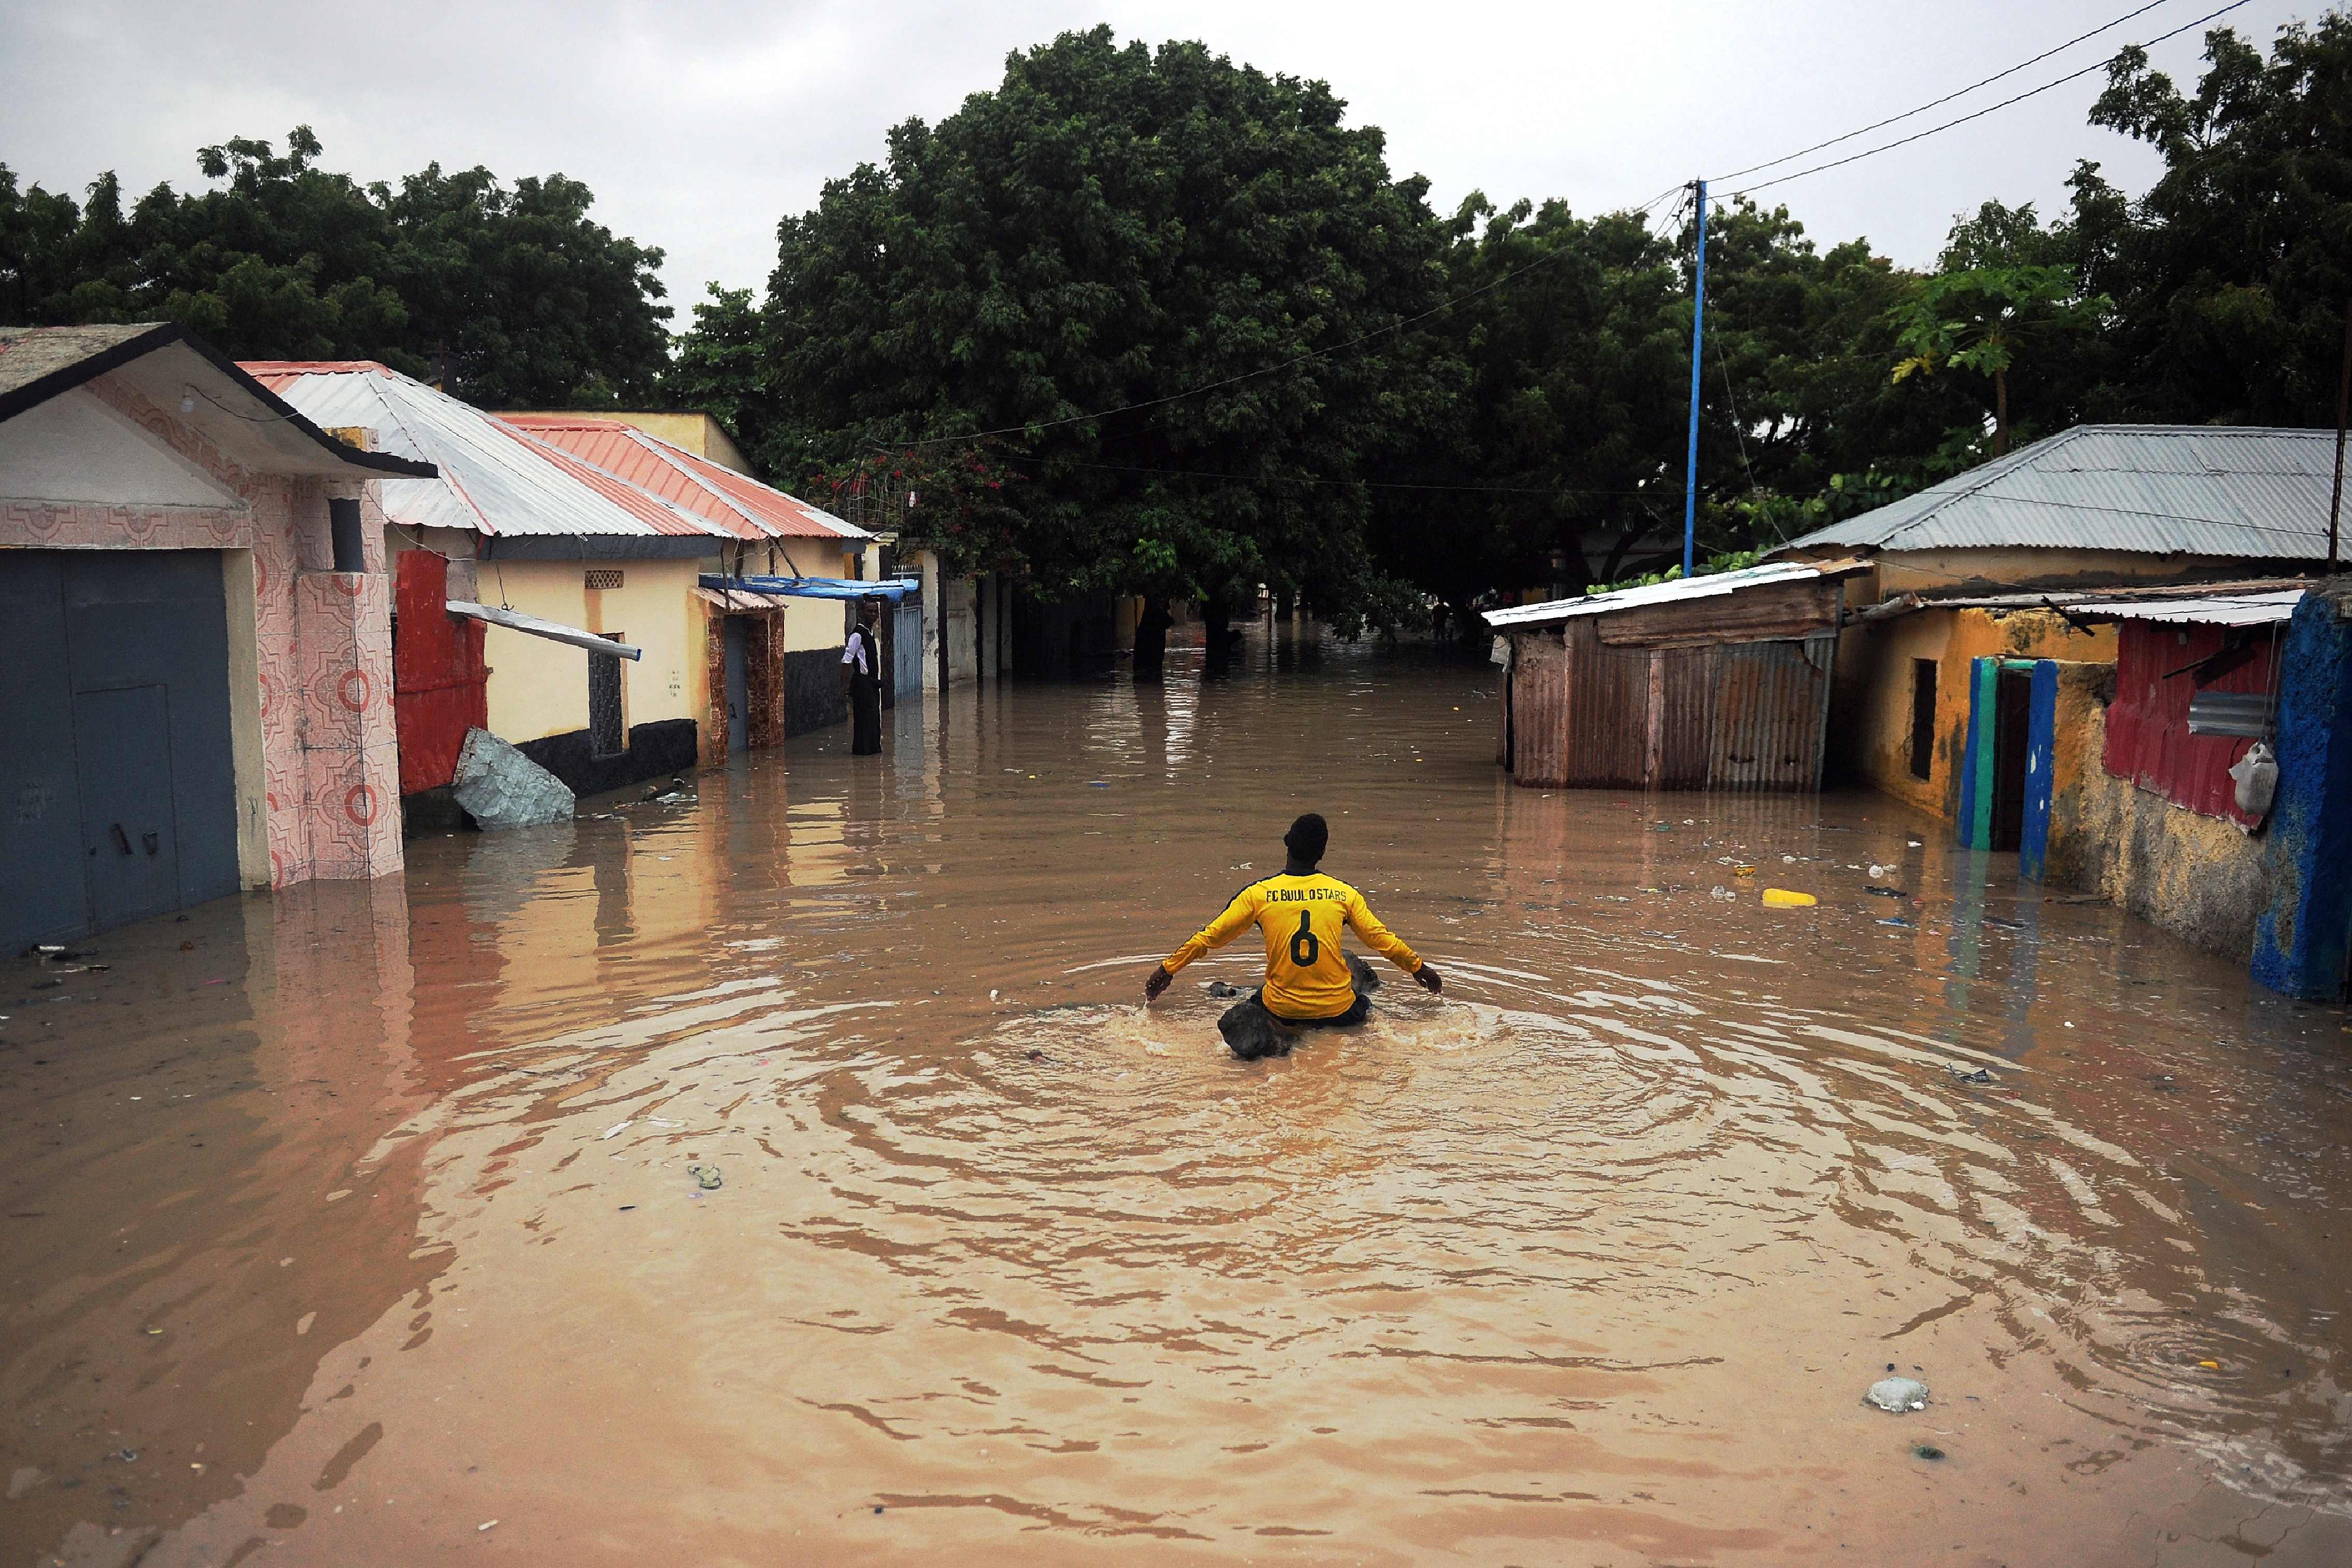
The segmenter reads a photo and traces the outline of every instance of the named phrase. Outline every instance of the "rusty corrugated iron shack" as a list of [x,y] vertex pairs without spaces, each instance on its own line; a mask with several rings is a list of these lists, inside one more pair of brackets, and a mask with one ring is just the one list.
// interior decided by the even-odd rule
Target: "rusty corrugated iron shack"
[[1779,563],[1742,571],[1496,611],[1487,615],[1504,672],[1499,761],[1522,785],[1809,791],[1818,789],[1845,574],[1863,568],[1857,562]]

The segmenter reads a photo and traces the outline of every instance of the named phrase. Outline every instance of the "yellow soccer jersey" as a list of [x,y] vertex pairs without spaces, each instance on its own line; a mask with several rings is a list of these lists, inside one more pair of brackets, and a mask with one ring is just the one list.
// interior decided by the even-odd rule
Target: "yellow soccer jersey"
[[1302,1019],[1334,1017],[1349,1010],[1356,998],[1341,945],[1342,927],[1352,927],[1365,943],[1412,974],[1423,966],[1416,953],[1373,916],[1359,891],[1329,876],[1316,873],[1305,876],[1277,875],[1244,888],[1218,917],[1164,961],[1162,967],[1172,974],[1211,949],[1223,946],[1254,921],[1261,929],[1266,947],[1266,977],[1263,1005],[1278,1017]]

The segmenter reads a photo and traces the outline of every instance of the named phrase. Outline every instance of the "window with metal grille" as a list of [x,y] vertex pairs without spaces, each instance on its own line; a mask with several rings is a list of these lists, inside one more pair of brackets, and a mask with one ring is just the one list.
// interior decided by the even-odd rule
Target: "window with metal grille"
[[1914,777],[1923,780],[1931,778],[1935,735],[1937,664],[1934,659],[1915,658],[1910,769]]
[[590,569],[585,574],[585,588],[590,591],[616,590],[624,585],[624,574],[621,569]]
[[[622,696],[622,658],[592,652],[588,655],[589,673],[589,731],[593,755],[599,758],[615,757],[626,750]],[[600,634],[614,643],[624,640],[620,632]]]

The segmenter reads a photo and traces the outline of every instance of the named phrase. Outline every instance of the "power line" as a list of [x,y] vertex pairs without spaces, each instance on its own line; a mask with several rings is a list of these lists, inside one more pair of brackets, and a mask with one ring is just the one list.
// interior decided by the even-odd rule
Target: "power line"
[[1755,164],[1719,177],[1727,182],[1800,158],[1908,119],[1967,95],[2059,54],[2088,39],[2167,4],[2169,0],[2150,0],[2137,8],[1999,72],[1911,109],[1775,159]]
[[[1724,194],[1722,199],[1728,200],[1810,175],[1858,162],[1969,122],[2108,68],[2112,59],[2100,61],[1969,113],[1856,153],[1801,169]],[[2209,23],[2248,4],[2251,0],[2232,0],[2230,4],[2135,47],[2145,49]]]

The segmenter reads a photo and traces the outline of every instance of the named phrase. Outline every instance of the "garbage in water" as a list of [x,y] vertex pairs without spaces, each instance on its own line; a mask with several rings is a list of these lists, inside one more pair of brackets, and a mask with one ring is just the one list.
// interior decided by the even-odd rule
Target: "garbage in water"
[[723,1184],[723,1178],[719,1170],[715,1166],[704,1164],[694,1164],[688,1167],[688,1174],[695,1179],[701,1189],[707,1191],[719,1189]]
[[1994,1074],[1988,1068],[1979,1067],[1972,1071],[1966,1067],[1955,1064],[1948,1064],[1948,1070],[1957,1080],[1975,1084],[1990,1084],[1997,1081]]
[[1894,1376],[1882,1379],[1871,1385],[1864,1397],[1866,1403],[1883,1411],[1898,1415],[1925,1409],[1930,1395],[1927,1384],[1909,1377]]
[[1250,994],[1249,990],[1223,981],[1212,980],[1203,983],[1202,989],[1212,998],[1225,1000],[1240,999]]
[[1909,929],[1912,925],[1911,921],[1900,917],[1889,917],[1879,920],[1877,923],[1882,926]]
[[1756,875],[1758,868],[1754,865],[1738,865],[1734,867],[1734,875],[1740,878],[1752,878]]
[[1916,1457],[1921,1459],[1930,1461],[1939,1461],[1946,1458],[1945,1452],[1938,1447],[1928,1444],[1922,1444],[1916,1447],[1913,1451]]
[[1762,896],[1762,905],[1769,908],[1799,908],[1814,906],[1819,901],[1814,895],[1775,888],[1767,888]]
[[1881,879],[1889,874],[1889,868],[1884,865],[1874,863],[1868,867],[1868,875],[1874,880]]
[[599,1141],[607,1141],[615,1136],[633,1123],[625,1120],[614,1125],[600,1135]]
[[1899,899],[1905,896],[1903,890],[1895,888],[1873,884],[1866,887],[1865,891],[1873,895]]

